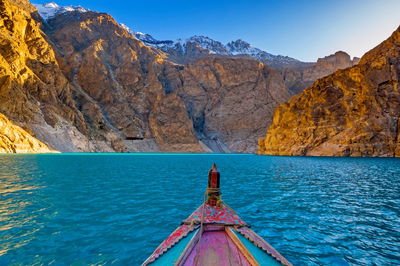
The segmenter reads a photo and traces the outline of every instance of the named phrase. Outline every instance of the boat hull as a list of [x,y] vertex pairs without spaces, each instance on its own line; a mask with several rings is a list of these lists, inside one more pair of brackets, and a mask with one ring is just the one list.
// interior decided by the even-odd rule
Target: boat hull
[[215,266],[219,265],[223,266],[228,265],[292,265],[285,258],[262,238],[251,229],[228,205],[222,202],[217,206],[212,206],[206,203],[203,204],[186,219],[182,223],[168,238],[163,241],[160,245],[146,261],[141,265],[210,265]]

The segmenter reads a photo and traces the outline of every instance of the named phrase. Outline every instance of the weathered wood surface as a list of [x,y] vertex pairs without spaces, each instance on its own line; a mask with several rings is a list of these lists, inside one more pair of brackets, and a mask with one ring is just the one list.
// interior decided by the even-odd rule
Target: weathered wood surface
[[227,234],[223,231],[207,231],[203,232],[200,243],[195,246],[185,262],[184,265],[188,266],[190,265],[213,266],[217,265],[224,266],[231,266],[235,265],[252,266],[241,253],[235,244]]

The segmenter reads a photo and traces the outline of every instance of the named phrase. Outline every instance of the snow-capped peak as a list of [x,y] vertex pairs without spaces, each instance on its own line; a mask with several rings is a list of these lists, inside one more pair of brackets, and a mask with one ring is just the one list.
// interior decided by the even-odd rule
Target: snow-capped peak
[[186,40],[186,42],[190,42],[195,43],[214,54],[226,55],[230,54],[229,53],[226,48],[221,42],[214,40],[206,36],[199,36],[195,35]]
[[54,2],[49,2],[51,3],[44,4],[45,7],[50,8],[58,8],[59,6]]
[[227,45],[227,48],[233,53],[244,53],[248,52],[249,49],[251,49],[251,45],[248,43],[240,39],[237,39],[239,40],[229,42]]
[[275,64],[275,63],[283,65],[300,62],[296,59],[285,56],[278,55],[274,55],[252,46],[248,43],[240,39],[230,42],[225,45],[222,43],[205,36],[200,36],[196,35],[186,39],[178,39],[175,41],[162,41],[154,39],[151,35],[139,32],[135,32],[133,35],[138,39],[142,41],[147,45],[160,49],[166,52],[170,52],[173,49],[177,49],[184,54],[188,44],[191,43],[196,45],[208,51],[209,54],[214,54],[228,56],[248,56],[260,61],[270,64]]
[[44,20],[48,20],[56,15],[67,12],[72,12],[76,11],[81,12],[86,12],[90,10],[84,8],[80,6],[61,6],[57,5],[54,1],[46,4],[33,4],[37,9],[39,13]]
[[133,35],[135,34],[128,26],[122,23],[118,24],[129,33]]
[[167,40],[165,40],[161,41],[156,39],[149,34],[141,32],[136,32],[130,31],[130,33],[138,39],[145,43],[147,45],[152,46],[156,48],[160,48],[160,46],[171,45],[173,44],[173,41]]

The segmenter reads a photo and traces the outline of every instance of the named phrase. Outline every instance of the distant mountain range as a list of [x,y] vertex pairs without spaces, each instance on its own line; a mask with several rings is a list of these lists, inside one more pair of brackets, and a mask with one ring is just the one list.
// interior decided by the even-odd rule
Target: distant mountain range
[[303,66],[308,64],[290,57],[279,55],[274,55],[260,49],[253,47],[248,43],[240,39],[230,42],[225,45],[218,41],[212,39],[206,36],[195,36],[185,39],[179,39],[174,41],[170,40],[156,40],[151,35],[138,32],[132,32],[137,38],[145,43],[145,44],[161,50],[171,55],[172,60],[181,63],[186,63],[200,58],[198,57],[212,56],[221,55],[219,56],[242,57],[250,57],[272,66],[278,67],[299,66]]
[[[187,39],[169,40],[160,40],[156,39],[151,35],[147,33],[137,32],[132,30],[126,25],[121,23],[120,25],[134,36],[147,45],[161,50],[171,55],[171,60],[180,63],[186,63],[200,58],[200,57],[220,55],[223,56],[250,57],[275,67],[296,66],[304,66],[308,64],[288,56],[275,55],[254,47],[247,42],[240,39],[230,42],[225,45],[218,41],[212,39],[206,36],[193,36]],[[82,12],[87,12],[89,10],[79,6],[70,6],[62,7],[53,2],[46,4],[33,4],[35,5],[43,19],[47,20],[62,13],[75,11]]]
[[[247,42],[240,39],[224,44],[205,36],[194,36],[185,39],[171,40],[158,40],[148,33],[144,33],[130,29],[127,25],[120,23],[119,25],[134,37],[141,41],[148,46],[165,53],[169,61],[179,64],[187,64],[206,57],[252,58],[276,69],[281,72],[285,83],[291,94],[296,94],[312,84],[317,79],[332,73],[338,69],[342,69],[354,65],[358,62],[359,58],[355,58],[351,59],[347,53],[341,51],[323,58],[319,58],[317,62],[304,62],[288,56],[278,55],[274,55],[252,46]],[[80,6],[70,6],[62,7],[52,2],[47,4],[37,4],[35,5],[43,19],[47,20],[52,18],[57,15],[68,12],[82,13],[91,11]]]

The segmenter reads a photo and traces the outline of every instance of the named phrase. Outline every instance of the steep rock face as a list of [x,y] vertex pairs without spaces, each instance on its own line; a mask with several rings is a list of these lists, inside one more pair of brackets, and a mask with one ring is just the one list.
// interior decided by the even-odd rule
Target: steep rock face
[[149,116],[149,121],[152,132],[160,146],[161,151],[184,152],[204,152],[204,149],[200,146],[195,134],[192,122],[188,116],[187,111],[183,102],[176,94],[170,94],[157,101]]
[[400,97],[399,84],[400,62],[400,28],[395,31],[391,37],[363,56],[358,64],[344,70],[340,70],[329,76],[316,81],[313,86],[302,93],[293,97],[286,103],[278,107],[274,115],[273,121],[265,138],[259,141],[259,154],[288,155],[358,156],[400,156]]
[[49,28],[46,32],[58,49],[62,69],[71,82],[82,91],[77,91],[77,100],[82,106],[82,111],[93,123],[90,123],[96,131],[118,129],[126,138],[144,138],[149,133],[144,121],[147,116],[151,102],[158,96],[164,93],[155,73],[156,64],[152,65],[157,60],[156,56],[139,42],[130,37],[123,29],[119,28],[109,15],[90,12],[79,14],[72,12],[60,15],[48,21]]
[[[93,137],[100,141],[107,141],[111,139],[111,145],[121,151],[173,151],[177,151],[176,146],[168,148],[168,140],[173,144],[190,144],[195,152],[203,151],[197,139],[186,139],[186,134],[190,135],[193,127],[187,113],[183,111],[184,106],[177,97],[167,97],[161,79],[163,69],[171,63],[164,61],[165,55],[161,52],[146,46],[131,35],[108,15],[94,12],[79,13],[75,12],[70,12],[53,17],[48,22],[47,34],[55,44],[60,57],[61,67],[71,83],[76,87],[76,95],[75,99],[82,113],[89,123],[89,128]],[[185,129],[181,139],[177,139],[177,131]],[[154,149],[146,150],[151,147],[146,144],[152,142]],[[174,113],[179,108],[179,117]],[[164,106],[167,102],[171,106]],[[144,145],[144,150],[139,149]]]
[[18,126],[15,125],[2,114],[0,114],[0,153],[47,153],[52,152],[48,147],[48,146],[34,138],[27,132]]
[[303,65],[303,66],[288,68],[284,68],[280,71],[284,77],[285,84],[289,89],[293,95],[300,93],[304,89],[310,86],[318,79],[326,76],[340,69],[344,69],[352,66],[358,63],[359,58],[354,58],[352,61],[348,54],[342,51],[339,51],[334,54],[327,56],[323,58],[319,58],[315,64]]
[[[160,151],[161,145],[164,151],[169,151],[163,143],[157,143],[149,126],[149,113],[165,96],[164,88],[158,78],[164,67],[163,53],[146,46],[124,30],[109,15],[86,11],[61,12],[48,21],[44,22],[46,34],[42,32],[42,23],[34,7],[27,1],[15,1],[8,0],[0,2],[0,10],[2,17],[0,31],[0,111],[53,148],[65,152],[137,152]],[[192,142],[193,151],[201,151],[200,144]],[[187,127],[193,127],[186,112]],[[171,119],[175,119],[174,114],[170,114]],[[174,99],[180,104],[180,99]]]
[[[70,85],[60,69],[53,50],[44,36],[40,28],[39,16],[29,2],[24,0],[0,1],[0,14],[2,18],[0,22],[0,111],[13,121],[34,133],[36,137],[42,136],[46,143],[50,144],[53,148],[58,149],[63,143],[69,145],[65,139],[58,133],[67,125],[74,129],[69,131],[79,137],[87,131],[83,117],[76,108],[72,97]],[[56,142],[48,141],[49,129],[53,130],[51,137],[60,139]]]
[[211,146],[217,146],[217,151],[246,152],[255,152],[257,143],[257,139],[263,135],[265,124],[270,122],[275,107],[289,98],[289,92],[285,87],[281,76],[278,72],[260,62],[251,59],[217,58],[204,58],[188,65],[183,70],[177,71],[170,70],[166,74],[166,78],[175,82],[170,83],[171,90],[179,95],[185,103],[199,138]]

